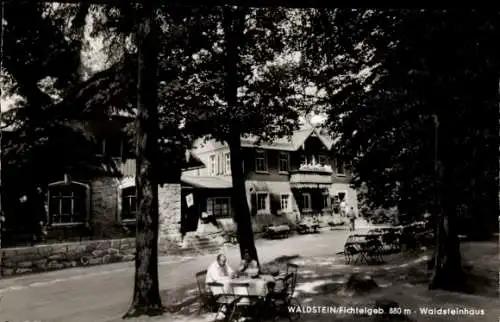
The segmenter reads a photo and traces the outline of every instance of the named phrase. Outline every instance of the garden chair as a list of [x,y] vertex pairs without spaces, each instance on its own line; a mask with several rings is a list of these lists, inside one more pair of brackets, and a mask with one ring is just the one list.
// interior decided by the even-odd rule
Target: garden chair
[[207,288],[205,282],[206,280],[207,270],[203,270],[195,274],[196,279],[198,287],[200,307],[198,311],[199,315],[203,309],[207,310],[209,312],[214,312],[217,308],[217,296],[214,296],[210,289]]

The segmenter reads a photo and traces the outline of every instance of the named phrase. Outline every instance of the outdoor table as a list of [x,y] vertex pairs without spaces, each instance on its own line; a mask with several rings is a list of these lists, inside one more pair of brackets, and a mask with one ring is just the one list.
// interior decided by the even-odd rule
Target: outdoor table
[[298,223],[298,226],[300,230],[299,233],[309,233],[314,232],[314,233],[318,232],[320,225],[316,223],[308,221],[306,221]]
[[[378,235],[371,234],[360,235],[359,233],[354,235],[350,235],[345,243],[344,248],[344,253],[346,257],[346,260],[349,264],[351,260],[351,257],[355,257],[354,263],[362,262],[363,261],[367,262],[367,256],[371,257],[375,257],[379,260],[382,260],[381,253],[381,243]],[[379,240],[379,244],[371,244],[376,236],[375,240]]]
[[[241,276],[237,278],[230,279],[228,278],[218,282],[224,284],[224,290],[226,294],[230,294],[242,296],[248,296],[265,297],[268,292],[267,284],[270,282],[274,282],[275,280],[273,276],[265,274],[261,274],[256,278]],[[230,283],[249,283],[248,294],[239,293],[233,294],[233,290]],[[214,295],[218,295],[221,293],[214,290]]]
[[275,226],[270,226],[266,228],[267,232],[270,237],[287,237],[290,231],[290,227],[287,225],[277,225]]
[[271,226],[267,228],[276,232],[279,232],[286,231],[290,230],[290,227],[287,225],[278,225],[274,226]]

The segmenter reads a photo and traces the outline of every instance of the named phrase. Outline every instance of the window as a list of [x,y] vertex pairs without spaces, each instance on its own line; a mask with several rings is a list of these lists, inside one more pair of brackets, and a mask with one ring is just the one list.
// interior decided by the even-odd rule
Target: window
[[137,211],[137,206],[136,187],[132,186],[124,189],[122,189],[121,202],[121,220],[135,220]]
[[323,155],[319,155],[318,160],[318,161],[321,166],[325,166],[327,163],[326,158],[327,157]]
[[323,209],[327,209],[330,208],[330,201],[329,194],[325,193],[323,195]]
[[337,174],[342,175],[346,174],[345,173],[344,165],[343,161],[337,159],[336,166],[336,168]]
[[300,165],[303,166],[308,164],[307,156],[305,155],[301,155],[301,158]]
[[256,163],[255,167],[257,172],[266,172],[267,170],[266,156],[266,152],[262,150],[256,150],[256,155],[255,159]]
[[84,185],[74,184],[62,184],[50,187],[49,188],[49,220],[51,224],[65,224],[82,223],[85,221],[86,213],[86,188]]
[[303,193],[302,196],[303,202],[302,206],[303,210],[311,210],[311,195],[308,193]]
[[269,208],[267,206],[268,194],[266,193],[258,193],[257,196],[257,211],[265,211]]
[[279,172],[288,172],[289,170],[289,153],[287,152],[280,152],[279,155]]
[[209,166],[210,175],[214,176],[216,173],[216,157],[215,155],[211,155],[210,157],[210,161]]
[[227,152],[224,154],[225,160],[225,174],[231,174],[231,169],[230,154],[231,153]]
[[219,197],[215,198],[207,198],[207,212],[212,214],[218,218],[230,218],[231,216],[231,205],[230,198],[228,197]]
[[280,198],[281,211],[282,210],[289,210],[290,208],[290,195],[288,194],[282,194]]

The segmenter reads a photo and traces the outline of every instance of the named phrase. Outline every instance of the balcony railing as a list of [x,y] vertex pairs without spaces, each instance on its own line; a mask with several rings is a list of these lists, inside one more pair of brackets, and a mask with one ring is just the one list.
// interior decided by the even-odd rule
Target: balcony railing
[[312,164],[301,164],[299,167],[298,171],[309,172],[318,172],[333,173],[333,170],[331,166],[330,165]]
[[305,188],[309,187],[314,188],[316,187],[321,188],[325,188],[329,187],[332,183],[332,174],[333,172],[331,166],[315,165],[308,165],[304,164],[297,170],[291,172],[290,179],[290,185],[300,188]]

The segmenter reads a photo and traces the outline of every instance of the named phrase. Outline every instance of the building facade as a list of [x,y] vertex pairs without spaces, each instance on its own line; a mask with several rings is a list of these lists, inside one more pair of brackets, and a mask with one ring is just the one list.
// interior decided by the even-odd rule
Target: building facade
[[[247,136],[242,138],[243,169],[244,171],[247,201],[250,207],[255,231],[260,231],[265,225],[294,223],[298,220],[314,215],[330,216],[337,211],[340,201],[344,200],[348,205],[357,208],[357,192],[349,186],[352,175],[347,171],[345,165],[337,157],[333,148],[333,140],[318,128],[308,127],[296,131],[289,137],[278,139],[272,142],[259,142],[256,137]],[[199,140],[194,147],[193,152],[207,167],[183,172],[182,179],[182,190],[194,196],[194,203],[189,215],[196,216],[205,212],[214,216],[224,229],[234,229],[232,220],[233,210],[231,206],[231,190],[232,184],[229,147],[225,144],[212,140],[207,141]]]
[[[115,116],[110,119],[88,122],[88,127],[95,140],[95,161],[80,168],[75,167],[55,175],[41,190],[40,203],[46,207],[39,207],[44,214],[18,214],[22,212],[32,212],[33,207],[25,211],[21,207],[13,208],[12,215],[7,217],[8,234],[14,237],[20,236],[20,231],[27,223],[14,223],[15,216],[30,219],[36,217],[42,222],[45,242],[58,242],[88,239],[111,239],[135,236],[135,228],[137,207],[135,182],[136,162],[132,148],[125,130],[132,118]],[[180,222],[182,202],[180,182],[161,181],[159,187],[160,237],[179,239]],[[187,152],[183,169],[195,169],[205,165]],[[30,242],[30,236],[25,236],[26,242],[12,240],[12,246]],[[28,203],[21,199],[20,203]],[[168,168],[162,171],[169,172]]]

